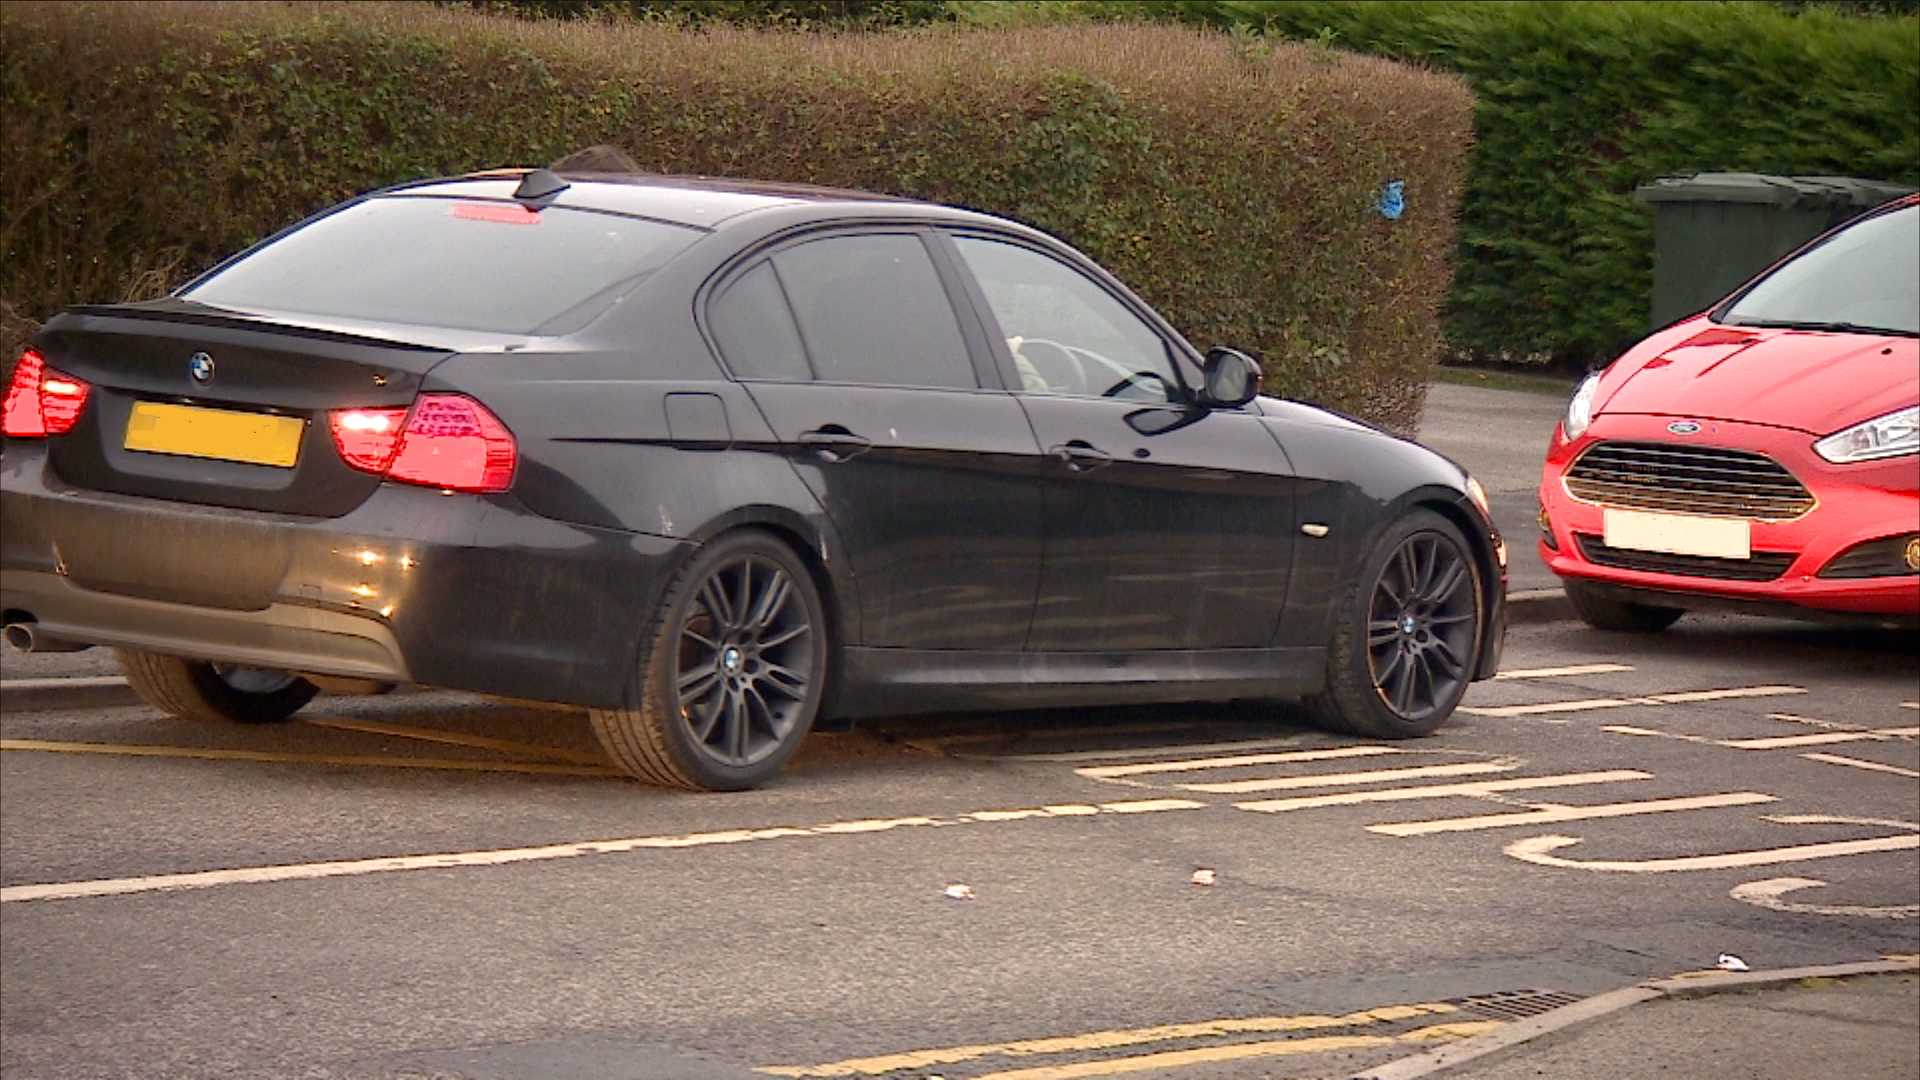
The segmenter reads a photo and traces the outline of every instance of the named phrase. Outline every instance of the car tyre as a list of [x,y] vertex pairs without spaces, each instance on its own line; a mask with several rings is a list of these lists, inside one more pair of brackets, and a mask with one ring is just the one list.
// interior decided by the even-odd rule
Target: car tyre
[[116,647],[114,654],[130,686],[143,701],[162,712],[182,718],[251,724],[273,723],[288,719],[317,695],[318,687],[305,679],[283,671],[207,662]]
[[810,730],[822,699],[828,649],[822,600],[811,574],[791,548],[766,533],[747,530],[726,535],[703,548],[682,568],[666,591],[630,689],[631,707],[591,710],[592,727],[609,759],[635,778],[657,785],[707,791],[736,791],[761,786],[780,770]]
[[1685,613],[1682,609],[1644,604],[1623,600],[1605,586],[1583,580],[1563,578],[1563,588],[1576,614],[1592,628],[1608,631],[1635,633],[1651,633],[1667,629]]
[[1430,735],[1448,720],[1472,680],[1479,653],[1485,599],[1481,570],[1460,530],[1433,511],[1416,510],[1392,522],[1375,543],[1354,583],[1334,610],[1325,689],[1304,703],[1321,726],[1369,737],[1399,739]]

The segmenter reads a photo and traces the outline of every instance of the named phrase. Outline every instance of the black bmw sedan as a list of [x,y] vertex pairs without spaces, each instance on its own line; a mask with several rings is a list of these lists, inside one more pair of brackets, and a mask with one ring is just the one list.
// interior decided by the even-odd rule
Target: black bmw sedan
[[1202,700],[1296,701],[1322,725],[1375,738],[1423,736],[1446,722],[1470,682],[1493,674],[1504,631],[1505,552],[1477,483],[1439,454],[1309,406],[1260,395],[1258,366],[1229,348],[1201,354],[1112,276],[1058,240],[990,215],[854,192],[691,178],[520,169],[405,185],[350,200],[231,258],[164,300],[68,309],[37,333],[5,393],[0,592],[9,643],[34,650],[109,645],[144,701],[171,715],[255,723],[288,718],[316,695],[413,684],[585,707],[608,756],[637,779],[694,789],[744,789],[769,780],[818,720],[935,711]]

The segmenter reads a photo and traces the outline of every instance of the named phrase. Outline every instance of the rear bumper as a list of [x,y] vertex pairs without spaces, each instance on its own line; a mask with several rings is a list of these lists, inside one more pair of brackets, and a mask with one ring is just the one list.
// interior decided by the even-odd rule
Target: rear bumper
[[28,619],[50,637],[233,663],[598,707],[622,705],[641,635],[684,544],[679,541],[572,525],[536,516],[508,497],[482,498],[389,483],[346,516],[327,519],[211,508],[74,489],[47,475],[43,447],[15,441],[0,466],[0,603],[9,621]]

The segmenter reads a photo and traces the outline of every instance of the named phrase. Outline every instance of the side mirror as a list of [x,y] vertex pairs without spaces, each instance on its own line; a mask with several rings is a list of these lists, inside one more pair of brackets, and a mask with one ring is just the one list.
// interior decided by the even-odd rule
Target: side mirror
[[1260,365],[1247,354],[1231,348],[1215,347],[1205,353],[1200,403],[1208,408],[1234,408],[1247,404],[1259,393],[1262,375]]

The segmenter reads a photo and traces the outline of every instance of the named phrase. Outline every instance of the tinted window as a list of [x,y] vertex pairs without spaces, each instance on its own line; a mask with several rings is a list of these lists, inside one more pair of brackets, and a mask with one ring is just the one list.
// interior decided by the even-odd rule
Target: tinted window
[[977,381],[955,315],[922,241],[911,235],[880,234],[835,237],[804,242],[772,256],[817,377],[826,381],[953,388],[975,388]]
[[511,203],[401,196],[370,199],[319,219],[246,256],[184,294],[197,301],[229,309],[300,314],[517,334],[528,333],[608,286],[652,271],[704,234],[699,230],[637,218],[556,207],[532,214]]
[[732,280],[716,295],[708,310],[710,325],[722,355],[733,372],[739,377],[804,381],[813,377],[788,304],[771,264],[763,261],[746,273]]
[[974,237],[956,237],[957,245],[985,295],[1013,356],[1026,392],[1108,397],[1166,402],[1180,398],[1180,383],[1163,338],[1120,300],[1078,270],[1040,252],[1014,244]]
[[1864,329],[1888,330],[1906,334],[1920,333],[1920,207],[1909,207],[1863,221],[1810,250],[1761,281],[1727,310],[1722,320],[1733,325],[1808,324],[1817,326],[1844,323]]

